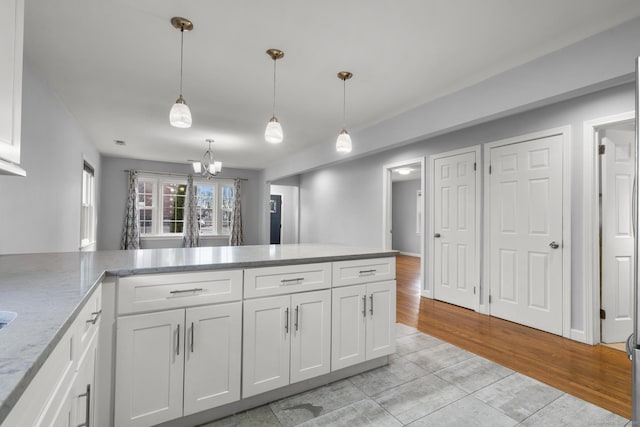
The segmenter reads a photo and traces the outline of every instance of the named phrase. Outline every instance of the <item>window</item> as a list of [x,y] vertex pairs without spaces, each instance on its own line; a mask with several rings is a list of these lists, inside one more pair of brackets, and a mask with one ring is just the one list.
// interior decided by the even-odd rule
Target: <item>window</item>
[[[141,237],[182,235],[183,231],[186,205],[186,193],[187,187],[186,178],[178,178],[174,176],[152,175],[140,174],[138,182],[138,206]],[[234,192],[233,182],[229,180],[222,180],[210,181],[194,179],[194,188],[196,199],[196,207],[198,224],[201,236],[229,235],[231,230],[231,218],[233,206]]]
[[85,161],[83,167],[82,178],[81,215],[81,238],[80,247],[81,249],[95,243],[96,228],[95,207],[95,185],[94,170],[92,166]]

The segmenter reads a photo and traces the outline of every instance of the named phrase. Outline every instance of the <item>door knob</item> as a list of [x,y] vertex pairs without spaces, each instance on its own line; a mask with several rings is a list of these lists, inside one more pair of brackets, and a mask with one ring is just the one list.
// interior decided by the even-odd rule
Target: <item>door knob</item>
[[553,241],[548,245],[553,249],[555,249],[559,248],[560,245],[557,242]]
[[439,233],[435,233],[434,236],[434,238],[440,238],[441,236],[441,234]]

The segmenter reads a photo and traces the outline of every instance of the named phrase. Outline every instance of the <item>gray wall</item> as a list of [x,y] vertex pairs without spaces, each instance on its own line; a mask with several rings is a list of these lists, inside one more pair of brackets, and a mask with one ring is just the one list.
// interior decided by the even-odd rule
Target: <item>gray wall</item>
[[[101,193],[101,207],[98,220],[98,250],[105,250],[119,249],[127,194],[127,175],[124,171],[129,169],[169,173],[178,173],[185,174],[192,173],[192,167],[188,164],[161,162],[103,156],[101,164],[102,174],[104,184]],[[220,178],[244,178],[248,181],[241,181],[241,197],[245,245],[258,244],[258,224],[259,220],[258,201],[258,171],[228,168],[223,167]],[[148,240],[142,239],[141,248],[180,247],[182,243],[181,238],[169,238]],[[201,240],[201,246],[223,246],[228,245],[228,238],[206,238]]]
[[417,193],[420,189],[420,179],[416,180],[393,182],[392,187],[392,249],[401,251],[409,254],[420,255],[420,236],[417,232]]
[[[584,331],[583,251],[585,243],[583,239],[584,222],[583,213],[582,161],[583,157],[583,121],[634,110],[634,88],[632,84],[626,84],[588,95],[468,128],[356,160],[302,174],[300,178],[300,236],[301,242],[329,242],[361,246],[382,247],[382,169],[383,165],[494,141],[567,125],[571,125],[571,188],[572,222],[571,227],[572,311],[571,328]],[[426,172],[427,177],[425,223],[429,224],[429,190],[430,172],[428,162]],[[424,255],[429,256],[428,243]]]
[[23,79],[21,164],[27,173],[27,177],[0,176],[0,225],[0,254],[44,252],[78,251],[80,243],[81,190],[83,159],[87,160],[95,168],[96,186],[100,190],[100,156],[93,144],[83,132],[69,112],[40,77],[29,60],[25,57]]

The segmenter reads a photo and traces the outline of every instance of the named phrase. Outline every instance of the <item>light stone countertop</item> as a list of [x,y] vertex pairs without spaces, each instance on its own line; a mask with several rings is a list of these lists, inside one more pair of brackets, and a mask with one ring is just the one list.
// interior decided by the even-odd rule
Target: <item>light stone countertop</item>
[[271,266],[395,256],[398,252],[384,250],[320,244],[297,244],[293,245],[275,245],[165,249],[150,249],[127,251],[110,251],[9,255],[0,255],[0,311],[12,311],[18,313],[12,323],[0,330],[0,425],[44,362],[71,324],[96,285],[106,275],[121,276],[139,274]]

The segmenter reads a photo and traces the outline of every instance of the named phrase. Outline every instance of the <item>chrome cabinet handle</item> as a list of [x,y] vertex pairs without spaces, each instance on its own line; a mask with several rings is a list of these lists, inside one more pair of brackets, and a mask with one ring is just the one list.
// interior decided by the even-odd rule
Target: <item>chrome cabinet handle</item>
[[363,312],[362,310],[363,317],[367,318],[366,317],[366,306],[367,304],[366,299],[366,295],[365,295],[362,297],[363,301]]
[[373,315],[373,299],[374,297],[372,293],[370,296],[370,313],[372,317]]
[[85,393],[78,395],[78,398],[85,397],[86,397],[85,412],[85,422],[77,425],[77,427],[90,427],[90,408],[91,392],[91,388],[90,384],[87,384]]
[[286,308],[285,311],[285,333],[289,333],[289,308]]
[[299,327],[299,306],[296,306],[295,313],[295,330],[298,331]]
[[181,353],[179,352],[180,346],[180,325],[178,324],[176,329],[177,333],[177,338],[176,351],[176,355],[178,355]]
[[359,275],[363,275],[368,274],[366,275],[371,275],[375,274],[377,270],[373,269],[369,269],[371,270],[363,270],[359,271]]
[[102,310],[98,310],[100,311],[90,313],[92,314],[92,318],[86,321],[86,323],[90,323],[94,325],[97,321],[101,314]]
[[203,291],[203,289],[201,288],[191,288],[193,289],[180,290],[176,290],[168,292],[173,295],[181,293],[186,293]]
[[288,279],[282,279],[281,282],[284,285],[289,284],[287,283],[295,282],[295,284],[298,284],[304,280],[304,277],[298,277],[300,278]]
[[440,238],[441,236],[441,234],[439,233],[435,233],[434,236],[434,238]]
[[559,248],[560,245],[557,242],[553,241],[548,245],[553,249],[555,249]]
[[194,351],[194,324],[192,321],[191,326],[191,335],[190,348],[192,354]]

